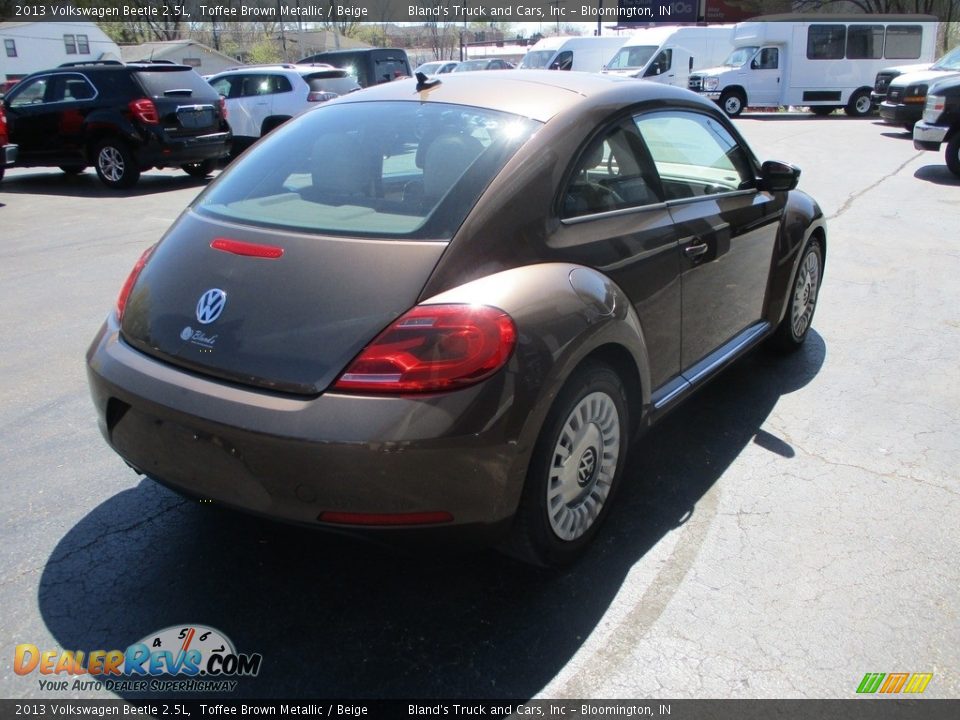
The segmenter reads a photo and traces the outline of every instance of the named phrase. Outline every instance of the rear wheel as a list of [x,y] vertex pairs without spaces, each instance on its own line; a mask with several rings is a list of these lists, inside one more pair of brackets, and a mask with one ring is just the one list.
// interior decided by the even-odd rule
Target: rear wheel
[[192,177],[203,178],[212,173],[216,166],[216,160],[212,159],[209,159],[198,162],[185,164],[181,166],[184,171]]
[[140,170],[136,163],[132,152],[123,140],[115,139],[108,139],[99,143],[94,152],[95,165],[96,171],[101,181],[110,188],[118,189],[132,187],[138,180],[140,176]]
[[727,90],[722,93],[720,100],[721,107],[729,117],[736,117],[740,115],[746,106],[746,98],[743,92],[739,90]]
[[790,352],[797,350],[803,345],[809,332],[816,306],[823,270],[823,250],[819,240],[813,238],[804,249],[790,297],[789,304],[785,315],[773,338],[773,345],[781,351]]
[[848,116],[857,117],[863,117],[868,115],[872,109],[872,105],[869,90],[861,89],[853,93],[844,111]]
[[955,175],[960,177],[960,131],[956,131],[947,144],[945,151],[945,159],[948,169]]
[[60,167],[61,171],[68,175],[77,175],[85,171],[87,165],[63,165],[58,167]]
[[576,370],[558,396],[543,426],[532,457],[508,552],[524,561],[547,567],[562,566],[576,559],[592,539],[609,510],[610,502],[623,471],[629,435],[628,405],[625,386],[619,376],[606,364],[591,362]]

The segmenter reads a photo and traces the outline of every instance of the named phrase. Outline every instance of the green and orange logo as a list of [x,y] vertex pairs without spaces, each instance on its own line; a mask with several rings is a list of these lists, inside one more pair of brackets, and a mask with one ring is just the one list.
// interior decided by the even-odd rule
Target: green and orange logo
[[897,694],[901,693],[918,694],[923,693],[933,676],[933,673],[866,673],[857,689],[857,694]]

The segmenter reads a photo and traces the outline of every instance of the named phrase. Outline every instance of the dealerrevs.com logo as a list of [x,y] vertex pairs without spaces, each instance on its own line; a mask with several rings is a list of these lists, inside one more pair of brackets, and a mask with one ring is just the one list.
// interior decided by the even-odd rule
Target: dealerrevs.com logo
[[238,653],[229,637],[215,629],[200,625],[181,625],[169,627],[148,636],[122,650],[41,650],[34,644],[18,644],[15,649],[14,670],[21,677],[37,673],[40,690],[52,692],[86,690],[101,688],[116,692],[227,692],[235,690],[238,677],[255,677],[260,671],[263,655]]

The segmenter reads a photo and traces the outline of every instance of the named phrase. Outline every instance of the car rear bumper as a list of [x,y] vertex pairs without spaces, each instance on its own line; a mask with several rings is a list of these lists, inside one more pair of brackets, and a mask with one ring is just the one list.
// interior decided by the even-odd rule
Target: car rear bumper
[[946,137],[949,128],[945,126],[941,126],[929,124],[921,120],[914,125],[913,138],[915,148],[921,150],[930,150],[937,151]]
[[881,118],[888,123],[900,125],[911,124],[917,121],[922,117],[923,109],[923,104],[909,105],[892,104],[888,102],[882,102],[879,108],[879,114]]
[[206,160],[223,158],[229,153],[232,135],[229,131],[191,137],[157,139],[153,136],[137,150],[138,161],[142,167],[158,167],[177,166]]
[[[281,520],[350,533],[394,533],[402,528],[416,535],[425,530],[441,535],[445,529],[471,541],[494,542],[506,530],[518,504],[528,458],[510,436],[508,414],[503,408],[504,387],[490,387],[491,381],[459,392],[422,398],[357,396],[326,394],[311,398],[293,397],[243,388],[197,376],[144,355],[122,341],[112,316],[88,350],[88,378],[101,430],[109,445],[136,470],[186,495]],[[319,518],[325,512],[395,515],[388,523],[374,527],[358,523],[326,523]],[[448,513],[452,517],[437,523],[411,522],[410,513]]]
[[9,144],[2,147],[2,156],[0,156],[0,160],[2,160],[4,166],[12,166],[16,162],[18,154],[18,146],[13,144]]

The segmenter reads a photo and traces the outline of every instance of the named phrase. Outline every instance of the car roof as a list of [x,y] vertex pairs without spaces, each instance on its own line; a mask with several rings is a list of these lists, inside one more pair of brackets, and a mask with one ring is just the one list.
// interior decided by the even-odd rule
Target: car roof
[[362,92],[349,95],[334,102],[407,101],[434,102],[479,107],[519,115],[543,122],[588,98],[610,92],[620,95],[617,90],[628,92],[630,104],[654,100],[682,101],[716,108],[713,104],[687,90],[662,84],[617,76],[569,71],[527,70],[512,70],[507,72],[449,74],[435,80],[430,86],[418,91],[417,80],[401,79],[368,88]]

